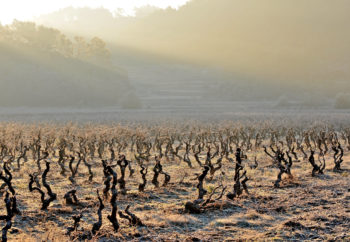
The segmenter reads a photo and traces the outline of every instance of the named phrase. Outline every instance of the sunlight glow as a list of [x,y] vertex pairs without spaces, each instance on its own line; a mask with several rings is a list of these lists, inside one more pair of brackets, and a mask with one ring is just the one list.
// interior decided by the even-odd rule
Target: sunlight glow
[[176,9],[190,0],[49,0],[51,1],[43,0],[14,0],[8,1],[0,0],[0,24],[10,24],[14,19],[21,20],[31,20],[35,17],[65,8],[70,6],[77,7],[85,7],[98,8],[102,7],[108,9],[113,13],[120,12],[121,9],[123,15],[133,15],[136,8],[148,5],[163,8],[171,7]]

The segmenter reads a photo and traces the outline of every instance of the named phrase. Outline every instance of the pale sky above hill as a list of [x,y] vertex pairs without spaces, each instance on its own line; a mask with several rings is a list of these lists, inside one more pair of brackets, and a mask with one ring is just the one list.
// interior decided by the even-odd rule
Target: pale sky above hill
[[166,8],[168,7],[177,8],[189,1],[190,0],[49,0],[51,1],[45,0],[0,0],[0,24],[10,24],[14,19],[21,20],[30,20],[42,14],[46,14],[69,6],[78,7],[85,7],[98,8],[102,7],[108,9],[113,13],[122,11],[122,15],[133,15],[135,8],[137,8],[148,5],[155,6],[161,8]]

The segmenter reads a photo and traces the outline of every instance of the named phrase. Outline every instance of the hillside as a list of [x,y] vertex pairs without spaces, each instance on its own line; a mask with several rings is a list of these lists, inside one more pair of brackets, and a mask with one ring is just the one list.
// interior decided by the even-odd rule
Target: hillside
[[[261,85],[271,84],[276,89],[296,89],[298,93],[301,89],[308,93],[314,93],[333,98],[340,92],[350,92],[349,52],[350,31],[348,27],[349,17],[348,10],[350,6],[348,1],[342,0],[331,2],[325,0],[295,1],[290,0],[284,1],[274,0],[270,2],[255,0],[193,0],[178,10],[170,9],[163,10],[159,9],[146,16],[126,17],[115,17],[107,10],[79,9],[69,8],[38,18],[38,22],[58,27],[67,32],[74,33],[79,32],[83,35],[89,36],[92,28],[99,36],[114,44],[128,47],[193,63],[222,68],[236,76],[243,76],[248,81],[255,85],[255,81]],[[105,29],[114,29],[106,32]]]
[[[115,106],[119,104],[124,95],[128,93],[131,89],[127,75],[121,71],[115,70],[113,66],[99,64],[69,55],[64,55],[59,51],[54,51],[36,46],[25,40],[18,38],[18,35],[12,36],[15,41],[11,41],[7,38],[0,41],[0,84],[2,88],[0,90],[0,106],[52,107],[80,107]],[[37,40],[35,33],[31,35],[33,40]]]

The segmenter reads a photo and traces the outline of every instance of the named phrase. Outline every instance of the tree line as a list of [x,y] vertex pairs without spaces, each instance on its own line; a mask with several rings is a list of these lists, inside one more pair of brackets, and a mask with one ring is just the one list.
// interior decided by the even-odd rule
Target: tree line
[[42,25],[38,25],[33,22],[25,22],[14,20],[12,24],[4,26],[0,24],[0,43],[10,44],[19,47],[26,47],[36,51],[41,51],[59,54],[69,58],[73,58],[82,60],[105,66],[111,64],[111,52],[107,49],[105,41],[98,37],[94,37],[89,40],[80,36],[75,36],[71,38],[66,35],[59,30],[58,29],[46,27]]

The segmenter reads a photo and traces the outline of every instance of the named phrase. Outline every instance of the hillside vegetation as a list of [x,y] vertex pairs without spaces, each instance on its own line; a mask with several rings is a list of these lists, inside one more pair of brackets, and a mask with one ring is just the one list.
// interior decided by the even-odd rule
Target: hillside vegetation
[[115,70],[110,61],[110,54],[103,40],[96,37],[88,41],[81,37],[76,37],[72,41],[58,30],[41,26],[37,26],[33,23],[25,23],[16,21],[10,26],[0,27],[0,71],[1,75],[0,80],[0,106],[65,106],[84,106],[117,105],[123,93],[127,92],[130,88],[127,75],[121,71]]

